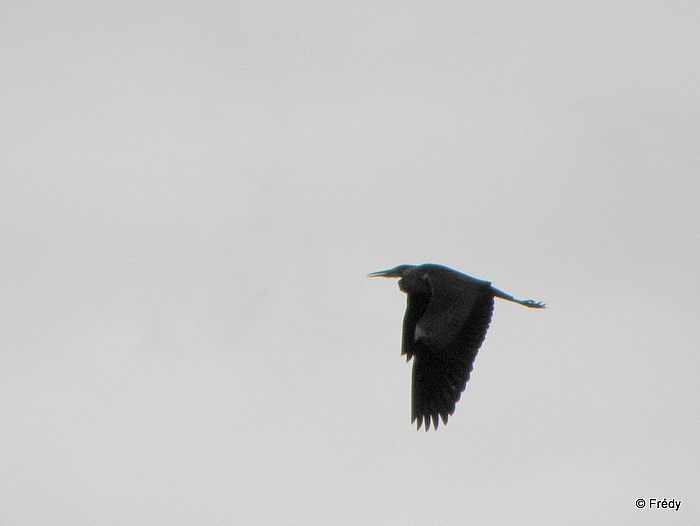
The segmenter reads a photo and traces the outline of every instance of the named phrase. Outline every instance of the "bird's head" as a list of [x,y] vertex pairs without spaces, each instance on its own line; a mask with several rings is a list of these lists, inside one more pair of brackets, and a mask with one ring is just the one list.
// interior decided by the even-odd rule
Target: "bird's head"
[[379,271],[368,274],[368,277],[400,278],[398,284],[400,290],[406,293],[429,293],[430,289],[422,270],[418,265],[413,265],[403,264],[388,270]]

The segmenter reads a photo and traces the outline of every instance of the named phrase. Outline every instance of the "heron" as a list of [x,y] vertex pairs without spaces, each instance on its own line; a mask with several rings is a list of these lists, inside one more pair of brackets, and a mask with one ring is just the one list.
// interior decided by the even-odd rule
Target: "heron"
[[433,428],[437,430],[440,418],[445,426],[453,413],[470,376],[477,353],[484,340],[491,321],[495,298],[499,298],[531,308],[542,309],[545,304],[531,300],[521,300],[493,287],[490,282],[478,279],[441,265],[428,263],[420,265],[400,265],[391,269],[370,273],[367,277],[399,278],[398,288],[407,295],[407,305],[403,321],[403,329],[401,355],[405,355],[407,362],[413,359],[412,380],[412,402],[411,423],[416,422],[418,431],[424,423],[427,432],[432,420]]

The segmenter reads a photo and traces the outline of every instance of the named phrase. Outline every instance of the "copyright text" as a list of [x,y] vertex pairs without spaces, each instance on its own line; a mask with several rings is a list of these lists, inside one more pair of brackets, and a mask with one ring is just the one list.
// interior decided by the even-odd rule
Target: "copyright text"
[[647,507],[651,509],[653,508],[658,509],[669,509],[673,510],[678,511],[681,505],[681,500],[673,499],[669,500],[665,499],[659,499],[653,498],[645,499],[641,498],[636,500],[636,507],[640,509]]

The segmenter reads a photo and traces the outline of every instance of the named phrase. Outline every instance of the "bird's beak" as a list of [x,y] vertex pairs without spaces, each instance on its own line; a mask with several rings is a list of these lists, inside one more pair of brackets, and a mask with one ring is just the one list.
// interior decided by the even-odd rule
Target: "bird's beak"
[[384,270],[371,273],[367,274],[367,277],[385,277],[389,278],[394,277],[391,272],[394,269],[389,269],[391,270]]

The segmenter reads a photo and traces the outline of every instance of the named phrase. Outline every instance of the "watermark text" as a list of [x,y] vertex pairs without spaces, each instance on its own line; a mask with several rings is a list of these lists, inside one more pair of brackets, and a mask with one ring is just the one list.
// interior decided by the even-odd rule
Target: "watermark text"
[[681,505],[681,500],[677,499],[671,499],[669,500],[665,498],[663,499],[652,498],[646,499],[641,498],[636,500],[636,507],[640,509],[644,508],[655,509],[670,509],[676,511],[678,511]]

